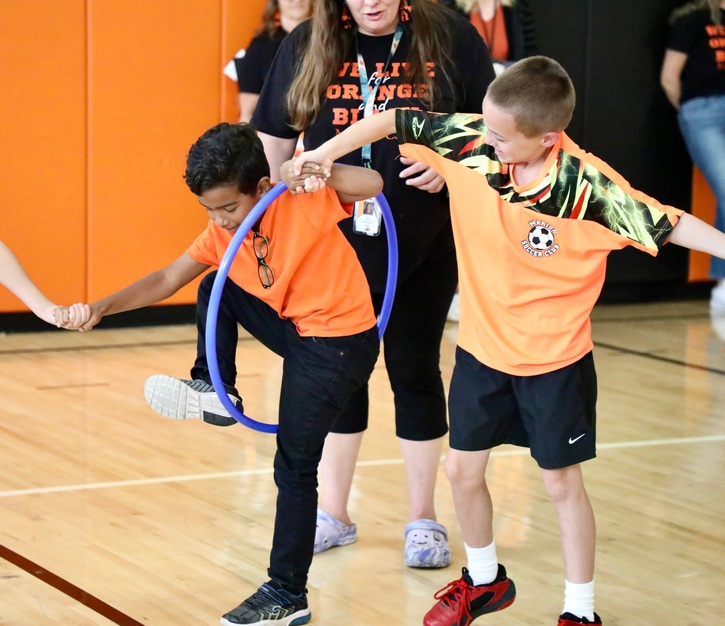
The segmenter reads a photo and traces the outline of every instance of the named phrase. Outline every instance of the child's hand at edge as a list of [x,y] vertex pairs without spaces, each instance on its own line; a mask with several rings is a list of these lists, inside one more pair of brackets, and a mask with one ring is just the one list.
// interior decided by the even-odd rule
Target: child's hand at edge
[[304,192],[308,193],[312,193],[320,190],[326,187],[325,178],[317,175],[312,175],[304,179]]
[[55,316],[55,310],[59,307],[51,302],[46,305],[34,310],[34,312],[37,316],[37,317],[46,322],[53,325],[58,326],[57,319]]

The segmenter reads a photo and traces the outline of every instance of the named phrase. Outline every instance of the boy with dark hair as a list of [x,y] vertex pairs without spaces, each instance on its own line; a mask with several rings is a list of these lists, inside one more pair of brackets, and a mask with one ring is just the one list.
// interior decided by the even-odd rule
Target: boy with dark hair
[[[310,620],[305,587],[314,549],[317,502],[317,471],[326,435],[351,395],[368,381],[380,352],[376,319],[366,278],[355,252],[337,226],[352,213],[352,203],[379,194],[383,186],[378,172],[361,167],[335,166],[325,188],[314,194],[294,195],[286,191],[273,201],[244,239],[231,265],[218,312],[238,323],[284,360],[274,472],[278,495],[268,582],[242,604],[222,617],[222,625],[303,624]],[[166,267],[91,305],[90,319],[79,327],[89,331],[103,316],[142,307],[164,300],[209,268],[218,265],[238,227],[272,185],[263,148],[252,125],[220,124],[206,131],[191,148],[187,157],[186,182],[210,217],[207,228],[180,257]],[[155,375],[147,381],[146,396],[153,409],[172,418],[196,417],[207,421],[215,403],[224,410],[212,387],[205,355],[205,316],[199,316],[199,351],[190,381]],[[236,370],[220,360],[220,373],[233,401],[242,404],[234,388]],[[283,166],[282,179],[289,187],[305,183],[304,178],[291,176],[291,161]],[[317,186],[313,177],[306,187],[311,191]],[[237,344],[235,336],[231,344],[234,353]]]
[[[423,619],[426,626],[466,626],[478,616],[505,608],[515,600],[515,586],[497,559],[493,531],[493,511],[485,473],[491,449],[505,442],[528,447],[541,469],[543,483],[557,510],[566,577],[564,606],[557,625],[602,624],[594,609],[595,520],[582,479],[581,463],[595,456],[595,408],[597,391],[589,316],[604,283],[607,254],[629,245],[655,256],[666,241],[725,258],[725,235],[694,217],[636,191],[608,165],[579,148],[564,133],[574,111],[575,91],[566,71],[554,60],[539,56],[518,61],[492,82],[483,101],[483,115],[442,115],[411,110],[390,110],[359,122],[312,152],[303,153],[294,164],[297,172],[303,164],[316,163],[323,176],[333,160],[359,146],[396,133],[402,155],[430,165],[448,184],[459,268],[461,311],[456,360],[449,391],[450,449],[445,465],[466,547],[468,563],[461,576],[436,594],[438,601]],[[505,273],[488,271],[493,267],[506,267]]]

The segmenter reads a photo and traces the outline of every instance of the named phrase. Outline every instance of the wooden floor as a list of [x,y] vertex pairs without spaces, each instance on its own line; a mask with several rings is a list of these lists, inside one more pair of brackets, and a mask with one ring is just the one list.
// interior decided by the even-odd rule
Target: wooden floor
[[[275,497],[271,468],[275,437],[237,426],[223,430],[202,423],[165,420],[148,408],[143,397],[143,381],[154,372],[186,377],[195,351],[195,328],[177,327],[0,335],[0,625],[211,625],[265,581]],[[594,313],[595,354],[600,382],[598,458],[585,465],[585,475],[598,522],[597,609],[606,626],[725,625],[725,341],[716,333],[704,301],[666,304],[598,307]],[[358,543],[315,556],[308,586],[314,625],[412,626],[420,624],[436,590],[460,575],[464,554],[447,481],[441,469],[437,497],[440,521],[449,526],[454,564],[443,571],[410,570],[402,565],[403,529],[407,519],[404,470],[392,426],[392,399],[381,361],[372,379],[372,424],[364,443],[350,507],[358,527]],[[553,509],[543,491],[535,464],[525,451],[507,447],[496,452],[490,466],[499,556],[517,585],[518,599],[507,611],[478,619],[475,625],[555,625],[563,597],[563,574]],[[238,362],[247,415],[274,422],[281,362],[249,338],[239,344]],[[443,347],[444,378],[449,380],[457,327],[449,324]]]

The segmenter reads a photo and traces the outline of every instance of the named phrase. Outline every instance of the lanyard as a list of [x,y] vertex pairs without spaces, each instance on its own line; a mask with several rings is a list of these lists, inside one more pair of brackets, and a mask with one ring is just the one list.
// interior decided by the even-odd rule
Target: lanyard
[[494,53],[494,47],[496,32],[496,26],[500,8],[498,0],[494,0],[494,15],[490,21],[491,25],[490,32],[486,21],[481,14],[481,22],[483,30],[484,39],[490,51],[492,58]]
[[[403,35],[403,26],[400,21],[396,28],[391,45],[390,53],[380,76],[376,77],[373,81],[374,85],[370,85],[364,59],[357,45],[357,38],[356,41],[358,67],[363,105],[363,118],[369,117],[373,114],[375,97],[379,86],[382,82]],[[362,147],[362,164],[366,167],[371,167],[371,144],[367,144]]]

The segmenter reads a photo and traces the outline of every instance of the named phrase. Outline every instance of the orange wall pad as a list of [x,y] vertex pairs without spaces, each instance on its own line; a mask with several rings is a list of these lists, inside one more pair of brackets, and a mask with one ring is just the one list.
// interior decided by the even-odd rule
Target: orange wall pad
[[[185,156],[191,143],[207,128],[218,121],[219,83],[218,55],[221,19],[218,0],[123,1],[93,0],[89,2],[88,91],[89,140],[88,295],[93,301],[178,258],[204,226],[208,218],[185,186],[183,178]],[[195,302],[195,289],[190,285],[171,298],[170,302]]]
[[[68,303],[85,299],[86,213],[85,2],[81,0],[24,0],[20,2],[0,2],[0,84],[4,86],[0,104],[3,133],[0,149],[2,204],[2,229],[0,237],[16,254],[37,285],[55,302]],[[6,290],[0,286],[0,311],[27,311],[26,306]]]
[[[704,178],[698,169],[694,167],[693,171],[692,196],[692,207],[691,211],[693,215],[710,224],[714,224],[715,212],[715,199],[713,194]],[[690,251],[690,257],[688,278],[689,282],[704,281],[709,280],[708,276],[710,261],[710,256],[700,252]]]
[[[265,0],[25,0],[0,3],[0,81],[8,87],[0,100],[0,112],[6,122],[0,149],[0,165],[3,169],[3,240],[14,250],[38,285],[56,302],[94,301],[179,257],[206,223],[206,215],[183,182],[185,157],[190,145],[205,129],[222,120],[236,121],[236,84],[222,74],[223,67],[238,49],[246,46],[259,25]],[[25,311],[24,304],[0,288],[0,312]],[[194,303],[197,292],[193,284],[169,300],[173,303]]]

